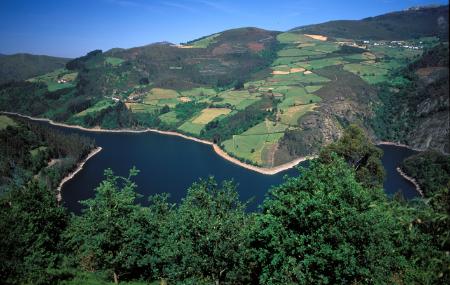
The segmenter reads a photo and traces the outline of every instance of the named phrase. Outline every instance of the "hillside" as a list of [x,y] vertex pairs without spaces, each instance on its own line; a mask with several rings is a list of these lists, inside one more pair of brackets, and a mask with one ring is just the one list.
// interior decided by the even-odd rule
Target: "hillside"
[[[355,32],[355,39],[339,39],[318,34],[306,34],[306,30],[281,33],[254,28],[242,28],[219,32],[179,45],[163,42],[127,49],[95,50],[82,57],[67,62],[65,67],[39,76],[29,77],[26,81],[3,84],[0,88],[0,110],[17,112],[90,128],[97,127],[108,129],[132,128],[137,129],[151,128],[173,131],[214,142],[228,154],[244,162],[264,167],[278,166],[299,157],[317,153],[321,147],[338,139],[349,124],[359,124],[373,140],[399,141],[413,146],[448,151],[448,126],[442,123],[448,116],[443,94],[449,90],[443,79],[448,71],[448,61],[443,60],[435,69],[420,65],[438,47],[448,45],[439,37],[443,35],[428,22],[448,10],[448,6],[393,13],[365,20],[349,22],[352,28],[366,30],[359,22],[390,23],[399,27],[386,34],[378,31],[369,42],[362,43],[358,38],[363,36]],[[416,21],[429,26],[422,28],[410,24],[411,17],[417,17]],[[430,57],[441,59],[445,57],[445,51]],[[394,33],[397,38],[411,37],[400,41],[390,41]],[[406,26],[417,33],[405,33]],[[431,87],[437,92],[427,92]]]
[[42,75],[59,68],[63,68],[65,64],[69,59],[63,58],[54,57],[42,55],[36,55],[26,54],[20,53],[22,54],[6,55],[0,55],[0,84],[13,80],[24,80],[35,76]]
[[396,76],[401,76],[407,80],[390,85],[386,88],[382,88],[379,92],[382,104],[377,110],[375,129],[379,137],[383,139],[402,142],[419,149],[434,149],[446,153],[450,153],[449,130],[449,83],[448,79],[449,75],[448,43],[439,45],[427,51],[417,60],[399,72]]
[[374,17],[367,18],[360,20],[344,20],[332,21],[320,24],[311,25],[294,28],[293,31],[309,34],[319,34],[337,38],[342,38],[362,40],[403,40],[415,38],[434,36],[438,36],[444,39],[448,39],[448,16],[449,10],[448,6],[413,8],[404,11],[396,12]]

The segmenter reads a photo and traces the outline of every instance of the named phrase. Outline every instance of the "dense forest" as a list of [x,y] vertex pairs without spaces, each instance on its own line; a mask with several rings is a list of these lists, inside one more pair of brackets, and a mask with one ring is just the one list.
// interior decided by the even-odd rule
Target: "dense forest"
[[64,134],[37,123],[14,117],[14,119],[0,114],[0,193],[8,193],[12,189],[24,187],[33,180],[40,181],[48,189],[55,190],[62,178],[75,168],[78,162],[90,152],[94,147],[94,142],[90,139],[74,134]]
[[131,169],[128,177],[118,177],[110,170],[105,170],[105,179],[95,190],[95,197],[82,202],[85,208],[80,216],[70,216],[65,209],[57,204],[53,192],[36,181],[14,187],[1,198],[0,207],[0,277],[3,284],[106,284],[113,281],[134,284],[391,284],[446,284],[450,281],[449,262],[449,230],[448,193],[442,189],[430,194],[431,204],[422,199],[408,202],[400,197],[388,198],[381,188],[384,175],[380,160],[381,150],[372,145],[361,129],[351,125],[339,141],[323,149],[318,159],[312,162],[308,168],[300,170],[298,175],[271,189],[259,211],[253,213],[246,211],[247,202],[240,202],[234,182],[218,183],[211,177],[196,181],[187,191],[186,197],[178,204],[168,203],[168,195],[162,194],[149,197],[149,207],[136,204],[138,196],[133,178],[140,173],[137,169]]
[[425,197],[429,198],[444,191],[449,191],[450,187],[450,156],[441,154],[441,153],[434,151],[425,151],[407,158],[402,164],[401,167],[405,172],[408,175],[416,179],[421,187]]

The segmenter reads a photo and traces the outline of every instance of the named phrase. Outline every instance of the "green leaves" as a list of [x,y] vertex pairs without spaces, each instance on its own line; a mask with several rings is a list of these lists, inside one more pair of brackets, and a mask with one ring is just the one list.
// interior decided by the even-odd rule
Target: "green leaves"
[[366,283],[370,280],[376,279],[380,282],[389,282],[391,275],[383,273],[398,271],[396,260],[401,257],[393,253],[391,231],[396,221],[380,207],[368,207],[374,202],[381,206],[384,201],[373,197],[369,190],[363,188],[356,180],[353,172],[343,160],[331,153],[328,164],[313,162],[308,169],[303,169],[300,177],[289,179],[286,183],[271,190],[269,198],[264,202],[263,215],[258,218],[260,228],[261,249],[264,253],[262,261],[263,272],[260,277],[260,282],[270,284],[308,284],[312,283],[335,284],[358,282]]

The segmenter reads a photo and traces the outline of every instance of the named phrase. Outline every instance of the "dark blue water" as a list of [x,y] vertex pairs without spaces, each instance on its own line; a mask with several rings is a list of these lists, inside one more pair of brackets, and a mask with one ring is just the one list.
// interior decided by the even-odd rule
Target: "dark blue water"
[[[140,201],[144,205],[149,195],[166,192],[170,193],[172,202],[180,201],[186,194],[187,188],[194,182],[212,175],[219,181],[232,179],[239,185],[238,190],[241,200],[246,201],[251,200],[248,210],[257,210],[271,186],[281,184],[284,176],[294,176],[298,174],[298,169],[290,169],[276,175],[264,175],[235,165],[215,154],[211,146],[184,139],[179,137],[163,135],[155,133],[99,133],[52,126],[54,128],[67,133],[78,133],[95,139],[97,144],[104,149],[88,161],[80,172],[63,186],[62,193],[64,203],[72,212],[78,212],[82,209],[79,201],[92,197],[95,189],[103,179],[104,169],[110,168],[118,175],[126,176],[129,169],[135,166],[139,169],[140,173],[135,180],[138,185],[138,192],[145,197]],[[406,148],[391,146],[380,146],[384,152],[382,161],[387,173],[384,187],[387,194],[392,195],[401,190],[404,197],[410,199],[418,195],[413,185],[398,174],[396,168],[404,158],[416,153]]]

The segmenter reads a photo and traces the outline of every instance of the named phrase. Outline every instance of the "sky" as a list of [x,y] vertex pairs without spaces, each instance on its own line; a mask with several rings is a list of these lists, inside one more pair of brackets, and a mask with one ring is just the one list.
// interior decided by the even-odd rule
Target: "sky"
[[252,26],[272,30],[284,31],[298,26],[342,19],[359,19],[405,9],[412,6],[434,4],[448,4],[448,0],[283,0],[76,0],[0,0],[0,54],[10,54],[22,52],[67,57],[77,57],[95,49],[107,50],[116,47],[127,48],[149,44],[155,42],[168,41],[174,43],[180,43],[232,28]]

